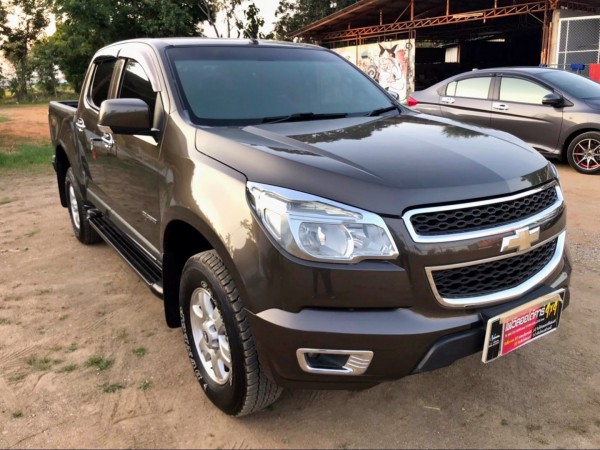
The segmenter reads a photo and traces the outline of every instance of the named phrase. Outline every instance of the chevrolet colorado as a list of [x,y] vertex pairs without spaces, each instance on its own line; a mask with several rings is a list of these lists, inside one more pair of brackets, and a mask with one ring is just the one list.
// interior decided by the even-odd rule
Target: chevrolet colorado
[[49,118],[60,202],[69,212],[74,234],[85,245],[104,239],[124,258],[157,296],[163,298],[167,326],[182,328],[186,349],[196,376],[212,403],[234,417],[251,413],[274,403],[283,387],[321,389],[361,389],[389,380],[442,367],[478,351],[487,363],[557,329],[562,309],[568,305],[571,266],[565,248],[566,213],[556,169],[533,149],[511,135],[421,114],[406,108],[361,71],[331,51],[315,46],[266,41],[171,38],[124,41],[100,49],[91,61],[78,102],[50,102]]

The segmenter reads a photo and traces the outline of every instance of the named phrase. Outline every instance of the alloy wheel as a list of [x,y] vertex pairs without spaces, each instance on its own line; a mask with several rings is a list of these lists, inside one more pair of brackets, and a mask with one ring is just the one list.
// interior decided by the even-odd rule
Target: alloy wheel
[[573,150],[573,160],[580,168],[586,171],[590,171],[598,169],[600,166],[600,141],[590,138],[586,139],[579,141]]
[[194,345],[198,353],[200,361],[209,377],[215,382],[222,385],[228,381],[231,375],[231,356],[228,337],[225,328],[221,313],[217,307],[216,302],[206,285],[193,291],[190,306],[190,319]]
[[73,185],[69,183],[68,195],[69,193],[69,205],[72,219],[76,229],[79,230],[80,228],[80,223],[79,208],[77,199]]

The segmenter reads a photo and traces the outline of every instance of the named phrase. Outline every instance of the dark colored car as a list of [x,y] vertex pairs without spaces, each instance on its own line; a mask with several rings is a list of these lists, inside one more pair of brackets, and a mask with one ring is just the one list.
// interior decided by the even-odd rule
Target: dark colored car
[[486,363],[557,328],[562,307],[568,305],[571,266],[565,249],[566,211],[555,167],[516,137],[425,115],[402,107],[372,79],[335,53],[320,47],[252,40],[144,39],[118,43],[99,50],[90,64],[78,102],[51,102],[49,116],[60,202],[69,212],[75,236],[86,245],[103,238],[129,263],[156,295],[163,298],[167,325],[182,328],[187,354],[206,395],[222,410],[234,416],[255,412],[276,400],[282,387],[330,389],[364,389],[383,381],[442,367],[478,351]]
[[600,84],[577,74],[548,68],[498,68],[494,69],[477,70],[452,77],[421,91],[413,92],[409,105],[422,112],[484,127],[489,127],[511,133],[525,141],[546,156],[568,160],[569,164],[581,174],[600,174]]

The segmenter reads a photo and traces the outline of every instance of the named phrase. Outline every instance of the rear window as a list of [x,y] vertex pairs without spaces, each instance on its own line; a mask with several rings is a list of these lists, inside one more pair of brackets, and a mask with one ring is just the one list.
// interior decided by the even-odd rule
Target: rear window
[[111,59],[98,62],[95,68],[92,82],[90,87],[89,98],[90,102],[99,109],[102,102],[108,98],[110,84],[114,68],[116,63],[116,59]]
[[476,77],[450,82],[447,87],[446,92],[447,96],[481,99],[487,99],[492,78],[490,77]]

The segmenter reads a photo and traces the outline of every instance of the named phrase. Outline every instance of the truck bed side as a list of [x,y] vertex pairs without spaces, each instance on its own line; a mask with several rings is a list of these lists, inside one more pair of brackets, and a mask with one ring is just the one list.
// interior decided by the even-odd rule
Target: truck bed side
[[49,103],[49,122],[50,134],[52,145],[55,150],[55,154],[53,158],[53,164],[56,171],[61,203],[65,208],[67,205],[67,199],[63,188],[65,180],[65,175],[69,167],[73,165],[79,164],[77,156],[76,131],[74,123],[74,119],[78,105],[78,100],[72,101],[53,101]]

